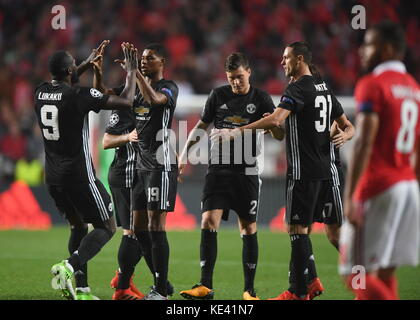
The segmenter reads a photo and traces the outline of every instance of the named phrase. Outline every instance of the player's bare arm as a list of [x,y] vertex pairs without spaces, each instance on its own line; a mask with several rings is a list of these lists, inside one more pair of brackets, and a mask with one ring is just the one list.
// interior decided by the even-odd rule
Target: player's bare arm
[[199,120],[191,131],[189,135],[186,143],[179,157],[178,165],[179,175],[181,176],[182,173],[187,163],[187,160],[190,149],[197,143],[201,140],[202,136],[203,130],[207,130],[210,124],[202,121],[203,120]]
[[[279,125],[281,126],[272,127],[274,128],[268,130],[271,134],[272,137],[277,140],[281,141],[284,139],[285,135],[285,129],[283,125]],[[265,113],[264,112],[263,117],[266,117],[270,115],[272,113]]]
[[331,140],[336,147],[338,148],[342,146],[345,142],[352,139],[354,135],[355,131],[354,127],[350,121],[348,119],[345,114],[342,114],[339,118],[335,119],[331,128]]
[[166,104],[168,100],[166,95],[163,94],[154,90],[149,82],[138,69],[137,72],[137,83],[144,98],[151,106],[155,106],[162,105]]
[[94,59],[90,61],[93,67],[93,87],[105,94],[112,95],[116,94],[115,93],[112,89],[106,87],[104,83],[103,82],[103,66],[104,48],[109,44],[109,40],[104,40],[103,43],[104,44],[100,49],[100,50],[97,55]]
[[210,136],[211,140],[213,141],[221,139],[221,141],[228,141],[236,138],[237,137],[241,136],[246,129],[255,131],[259,129],[262,130],[269,130],[275,127],[280,126],[283,122],[289,115],[291,111],[281,108],[276,108],[274,112],[270,115],[259,120],[244,126],[233,129],[223,129],[212,132]]
[[79,76],[81,75],[92,66],[91,61],[93,61],[100,53],[107,44],[108,46],[109,40],[104,40],[99,46],[98,48],[93,49],[91,53],[82,63],[77,66],[77,75]]
[[126,63],[126,69],[127,73],[125,86],[120,96],[115,96],[111,95],[108,100],[106,104],[104,109],[109,110],[118,109],[126,107],[132,107],[135,91],[136,81],[135,83],[136,75],[136,71],[138,67],[137,54],[137,50],[131,45],[127,43],[123,43],[121,46],[123,51]]
[[353,154],[350,160],[348,171],[348,177],[346,181],[345,190],[344,212],[349,222],[356,225],[360,225],[362,222],[361,217],[358,216],[356,210],[356,206],[352,199],[354,194],[355,188],[368,164],[371,155],[372,149],[379,127],[379,116],[375,113],[362,113],[357,114],[356,122],[358,133],[354,146]]
[[102,141],[104,150],[105,149],[107,149],[120,147],[130,142],[139,142],[136,128],[129,133],[121,135],[115,135],[107,133],[105,133]]

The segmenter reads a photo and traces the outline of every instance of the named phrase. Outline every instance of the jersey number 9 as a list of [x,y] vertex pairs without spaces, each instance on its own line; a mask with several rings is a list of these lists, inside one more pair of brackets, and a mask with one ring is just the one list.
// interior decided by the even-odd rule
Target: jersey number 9
[[52,140],[57,141],[60,137],[58,119],[58,108],[54,105],[43,105],[40,110],[41,117],[41,121],[42,123],[46,128],[42,130],[44,136],[46,140]]

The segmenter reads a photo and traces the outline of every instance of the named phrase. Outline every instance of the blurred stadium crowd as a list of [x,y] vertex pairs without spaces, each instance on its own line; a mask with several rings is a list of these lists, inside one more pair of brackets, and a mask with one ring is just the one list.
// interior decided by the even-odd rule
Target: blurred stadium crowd
[[[121,41],[130,41],[140,49],[149,42],[163,42],[170,54],[165,77],[177,81],[181,95],[196,94],[208,94],[212,88],[226,82],[223,64],[228,54],[234,51],[243,51],[249,56],[252,66],[252,83],[272,94],[281,94],[286,83],[280,63],[284,45],[304,38],[313,47],[314,61],[337,95],[352,95],[354,84],[359,74],[358,48],[364,33],[351,28],[351,10],[354,5],[361,4],[367,8],[367,27],[386,18],[400,23],[405,27],[408,49],[405,61],[409,72],[420,80],[420,44],[419,40],[420,26],[417,14],[420,10],[419,1],[381,0],[362,1],[332,0],[232,0],[228,1],[210,0],[203,1],[187,0],[150,0],[134,1],[103,0],[85,1],[0,0],[0,181],[11,181],[23,174],[31,185],[42,184],[42,165],[43,149],[41,132],[36,124],[33,109],[33,93],[36,85],[49,79],[47,64],[49,54],[59,49],[67,49],[76,57],[77,63],[86,57],[103,39],[111,39],[111,45],[107,47],[104,66],[106,84],[111,87],[119,85],[125,77],[120,68],[112,60],[121,57],[120,46]],[[66,30],[54,30],[51,26],[51,8],[58,3],[66,8]],[[193,125],[200,115],[187,115],[189,127]],[[284,172],[285,166],[283,161],[277,165],[274,174]],[[82,77],[81,85],[91,85],[91,79],[90,75]]]

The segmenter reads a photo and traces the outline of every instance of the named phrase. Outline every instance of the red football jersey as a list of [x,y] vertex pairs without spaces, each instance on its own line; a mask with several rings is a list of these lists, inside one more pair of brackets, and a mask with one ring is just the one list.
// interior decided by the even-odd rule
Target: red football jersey
[[419,137],[420,131],[419,109],[420,101],[420,91],[419,86],[415,79],[407,73],[404,64],[399,61],[387,61],[377,66],[373,72],[360,79],[356,85],[355,96],[357,107],[357,112],[376,112],[379,117],[379,126],[368,165],[361,178],[356,188],[354,196],[356,200],[364,200],[380,193],[399,181],[416,179],[414,169],[410,163],[410,159],[415,149],[416,142]]

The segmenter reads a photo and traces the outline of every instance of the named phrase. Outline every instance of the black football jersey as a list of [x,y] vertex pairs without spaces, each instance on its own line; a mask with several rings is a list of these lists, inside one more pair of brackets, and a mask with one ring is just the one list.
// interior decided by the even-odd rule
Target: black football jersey
[[[247,94],[237,94],[233,93],[230,85],[225,85],[212,90],[207,100],[201,116],[201,120],[206,123],[214,123],[214,127],[217,129],[227,128],[232,129],[243,126],[256,121],[262,118],[264,113],[272,113],[275,107],[269,94],[262,90],[251,86]],[[245,173],[245,169],[248,169],[247,174],[251,174],[249,168],[254,168],[254,174],[258,174],[258,165],[256,158],[260,151],[261,134],[252,133],[241,140],[241,144],[234,141],[225,142],[218,144],[212,143],[210,149],[210,159],[209,172],[220,173],[230,172]],[[224,149],[223,143],[231,144]]]
[[178,88],[174,81],[162,79],[152,86],[154,90],[167,96],[167,104],[152,106],[145,101],[140,92],[136,94],[133,107],[136,121],[135,122],[139,140],[138,147],[139,155],[138,153],[137,168],[143,171],[172,171],[177,172],[177,158],[173,147],[170,142],[170,132],[172,120],[177,101],[178,93]]
[[343,114],[343,110],[341,105],[325,83],[309,75],[305,75],[296,81],[289,84],[281,98],[280,102],[278,106],[292,112],[286,120],[286,147],[288,167],[287,173],[289,178],[296,180],[325,180],[332,179],[339,184],[337,168],[335,164],[335,156],[334,147],[330,140],[330,128],[332,122]]
[[[130,142],[122,146],[115,148],[115,153],[114,158],[109,169],[108,178],[109,185],[115,187],[122,187],[131,188],[132,186],[137,158],[137,151],[136,153],[137,144]],[[132,109],[121,109],[119,110],[113,110],[110,116],[105,132],[112,135],[122,135],[130,133],[131,131],[135,129],[135,116]],[[124,87],[125,86],[113,89],[116,94],[120,95]]]
[[91,158],[89,142],[89,124],[88,113],[91,111],[99,112],[101,108],[105,106],[109,96],[103,94],[94,88],[78,87],[73,87],[64,82],[50,83],[45,82],[36,88],[35,95],[35,111],[39,125],[42,131],[46,157],[45,160],[45,167],[46,183],[52,185],[56,185],[86,183],[93,183],[96,179],[96,174]]

